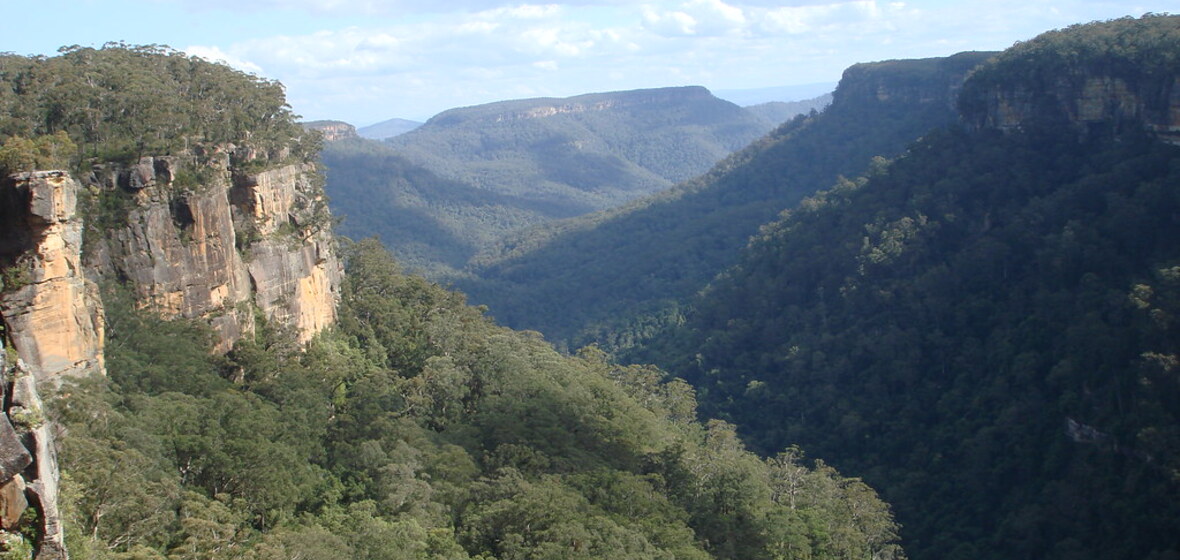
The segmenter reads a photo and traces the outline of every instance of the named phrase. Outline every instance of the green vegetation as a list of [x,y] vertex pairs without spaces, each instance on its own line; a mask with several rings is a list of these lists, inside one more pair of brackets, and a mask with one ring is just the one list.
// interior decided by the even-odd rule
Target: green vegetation
[[772,126],[737,106],[716,98],[700,86],[589,94],[563,99],[532,99],[507,101],[445,111],[415,130],[387,140],[410,160],[444,176],[495,192],[557,202],[577,213],[608,207],[656,191],[706,171],[710,165],[757,138]]
[[444,112],[417,129],[382,142],[354,139],[329,143],[324,154],[334,212],[345,217],[343,232],[358,238],[378,234],[405,265],[439,280],[463,270],[471,257],[514,230],[619,205],[666,188],[707,170],[710,165],[762,135],[775,125],[699,88],[671,88],[583,95],[566,99],[534,99],[502,102]]
[[[1180,19],[1170,16],[1149,14],[1141,18],[1128,17],[1095,25],[1078,25],[1042,34],[1034,40],[1017,44],[989,64],[980,68],[964,88],[959,102],[966,119],[976,124],[984,124],[990,94],[998,89],[1009,89],[1018,86],[1029,93],[1026,101],[1033,109],[1031,113],[1046,125],[1061,124],[1066,117],[1076,116],[1080,108],[1070,107],[1060,92],[1080,90],[1089,78],[1098,76],[1121,80],[1141,96],[1156,118],[1166,114],[1169,101],[1167,97],[1180,64],[1176,56],[1180,51]],[[1133,128],[1139,124],[1132,113],[1110,120],[1105,124],[1117,131],[1126,126]]]
[[386,144],[365,139],[349,139],[325,143],[322,160],[327,168],[327,190],[331,196],[332,213],[343,218],[339,233],[358,239],[375,235],[385,241],[397,258],[409,268],[439,277],[461,270],[480,247],[490,245],[500,236],[515,228],[540,222],[545,216],[557,211],[552,203],[495,193],[442,177],[407,160]]
[[497,320],[514,328],[539,330],[558,344],[574,348],[595,342],[610,350],[634,346],[661,329],[679,322],[682,304],[730,264],[759,226],[774,219],[779,212],[843,176],[862,174],[876,155],[894,156],[929,129],[953,122],[952,93],[968,72],[991,53],[964,53],[946,58],[858,65],[847,70],[831,106],[823,113],[797,117],[745,149],[724,160],[704,176],[624,208],[545,226],[508,237],[494,250],[475,258],[472,277],[457,279],[455,284],[476,302],[488,305]]
[[0,176],[20,172],[27,172],[39,169],[57,169],[68,168],[70,159],[78,148],[65,132],[60,130],[52,134],[43,135],[33,139],[17,136],[9,137],[0,144]]
[[[1180,553],[1176,522],[1180,517],[1180,388],[1176,378],[1178,269],[1180,149],[1151,136],[1140,123],[1093,127],[1083,136],[1072,123],[1049,119],[1023,123],[1023,131],[931,131],[898,160],[805,201],[762,230],[738,261],[698,298],[683,325],[658,339],[634,359],[655,361],[696,386],[703,414],[734,422],[752,446],[765,454],[794,443],[871,483],[896,509],[907,551],[913,558],[1168,558]],[[1178,18],[1146,18],[1076,28],[1016,47],[1000,61],[1111,37],[1175,38]],[[979,76],[1014,75],[1022,66],[999,63]],[[1085,60],[1059,67],[1067,75]],[[1095,73],[1109,67],[1097,56]]]
[[78,148],[77,156],[111,160],[134,160],[143,155],[162,155],[186,151],[195,145],[237,142],[247,139],[258,149],[266,151],[284,147],[301,134],[286,103],[281,85],[160,46],[134,46],[111,42],[100,49],[73,46],[61,48],[59,57],[26,57],[8,54],[0,56],[0,141],[15,137],[31,138],[65,131]]
[[55,412],[67,431],[62,454],[72,557],[81,559],[498,558],[697,558],[897,558],[896,527],[886,506],[860,480],[844,478],[819,461],[812,468],[794,448],[765,461],[746,451],[729,423],[696,424],[692,388],[650,367],[613,365],[592,348],[573,358],[559,354],[537,336],[496,327],[459,295],[400,272],[383,247],[371,240],[350,246],[339,326],[299,349],[288,332],[266,326],[224,358],[210,355],[204,326],[143,316],[118,289],[107,293],[109,377],[66,387]]
[[0,166],[12,172],[33,167],[68,168],[83,160],[132,162],[145,155],[189,154],[200,151],[200,147],[231,143],[246,143],[269,159],[280,159],[287,154],[302,158],[313,157],[319,147],[314,134],[303,134],[286,104],[282,85],[158,45],[136,46],[110,42],[99,49],[74,46],[61,48],[59,56],[34,58],[0,53]]

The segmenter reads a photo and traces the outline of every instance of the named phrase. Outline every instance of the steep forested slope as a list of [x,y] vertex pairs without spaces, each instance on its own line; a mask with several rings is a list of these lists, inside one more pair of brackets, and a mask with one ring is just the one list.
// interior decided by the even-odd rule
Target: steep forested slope
[[281,329],[264,329],[223,358],[209,353],[205,328],[186,322],[165,322],[136,311],[117,291],[109,294],[110,378],[67,387],[57,412],[67,428],[63,466],[69,477],[73,558],[385,560],[397,558],[460,559],[642,559],[901,558],[889,509],[870,488],[790,449],[765,461],[746,451],[729,424],[696,422],[692,388],[649,367],[618,367],[594,352],[564,357],[533,334],[498,328],[456,295],[416,277],[403,276],[381,245],[367,240],[351,248],[339,328],[322,334],[303,350]]
[[409,161],[387,144],[365,139],[354,138],[325,143],[321,156],[328,176],[326,188],[330,192],[332,212],[343,219],[337,230],[344,235],[358,239],[370,236],[379,236],[402,263],[419,272],[442,276],[463,268],[480,247],[490,245],[511,229],[538,223],[554,209],[552,204],[509,194],[501,194],[442,177],[429,170]]
[[1180,552],[1176,526],[1180,516],[1180,388],[1175,375],[1180,340],[1175,320],[1180,286],[1180,150],[1145,130],[1168,131],[1168,100],[1179,71],[1180,18],[1152,17],[1083,26],[1047,34],[1004,53],[963,86],[964,119],[985,128],[930,133],[897,162],[806,201],[763,230],[735,267],[714,281],[682,328],[653,345],[646,355],[697,385],[704,414],[734,420],[748,440],[764,450],[797,443],[878,486],[897,510],[907,548],[914,558],[1163,558]]
[[[57,539],[64,527],[68,556],[80,560],[597,559],[902,558],[891,513],[868,486],[790,448],[767,460],[746,451],[729,423],[697,423],[693,390],[651,366],[619,367],[591,349],[575,357],[562,355],[534,334],[496,326],[460,295],[401,272],[384,247],[371,239],[347,246],[347,280],[286,274],[284,249],[308,265],[338,268],[313,167],[304,160],[319,138],[295,125],[278,85],[163,48],[109,45],[101,49],[72,49],[57,58],[0,57],[0,168],[18,172],[0,181],[5,208],[0,241],[0,300],[40,282],[42,267],[102,281],[106,364],[48,381],[27,367],[29,352],[7,307],[0,333],[0,383],[4,390],[0,558],[55,560],[68,557]],[[286,304],[318,289],[340,308],[299,308],[320,321],[313,330],[263,307],[272,300]],[[51,237],[54,251],[29,256],[23,242],[67,221],[79,226]],[[258,293],[276,286],[299,291],[261,301],[230,299],[237,279]],[[58,391],[48,409],[29,397],[29,380]],[[61,508],[47,490],[58,477],[50,432],[61,446]],[[216,329],[230,314],[252,316],[231,338]],[[220,200],[224,222],[196,200]],[[214,304],[213,313],[185,313],[192,302]],[[89,304],[53,299],[39,309]],[[229,278],[218,277],[240,261],[250,266]],[[228,99],[240,104],[224,113],[212,111]],[[300,187],[284,192],[282,174]],[[50,164],[67,169],[25,173]],[[324,243],[304,252],[309,236]],[[42,537],[55,530],[52,550]],[[36,459],[23,447],[35,441]]]
[[513,327],[539,330],[552,340],[578,346],[593,340],[612,347],[626,347],[675,315],[676,302],[695,293],[729,264],[757,228],[803,197],[832,184],[838,176],[860,174],[875,155],[893,156],[930,128],[954,121],[953,98],[966,72],[988,57],[989,53],[964,53],[948,58],[896,61],[858,65],[847,70],[830,107],[824,113],[798,117],[722,163],[705,175],[662,194],[618,210],[556,224],[510,237],[493,252],[478,259],[473,278],[456,282],[476,303],[487,304],[497,319]]

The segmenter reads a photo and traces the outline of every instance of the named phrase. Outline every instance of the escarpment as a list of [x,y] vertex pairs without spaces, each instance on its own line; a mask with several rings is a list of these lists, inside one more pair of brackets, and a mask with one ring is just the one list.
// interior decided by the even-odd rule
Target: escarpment
[[[279,84],[164,47],[109,44],[100,49],[69,47],[55,57],[0,57],[0,209],[0,403],[0,557],[66,558],[58,498],[54,435],[63,431],[43,409],[39,389],[53,407],[70,407],[81,390],[67,379],[105,376],[104,339],[123,342],[135,333],[118,319],[128,304],[167,319],[181,318],[208,323],[213,334],[213,352],[225,352],[263,326],[303,343],[334,322],[342,271],[335,252],[322,179],[312,161],[318,157],[321,135],[298,126]],[[156,364],[168,375],[183,376],[180,361]]]
[[912,107],[929,106],[953,110],[955,102],[964,81],[971,70],[997,53],[969,50],[949,57],[906,60],[894,60],[853,65],[844,72],[838,88],[833,95],[833,105],[852,105],[873,106],[881,103],[904,104]]
[[337,292],[341,273],[329,230],[330,220],[315,165],[299,161],[271,165],[257,159],[239,162],[231,146],[188,158],[144,158],[132,166],[107,165],[96,168],[90,178],[95,200],[96,222],[90,231],[98,238],[86,262],[102,278],[121,281],[132,289],[137,301],[165,317],[201,318],[209,322],[217,337],[217,349],[224,351],[255,328],[255,309],[268,320],[292,328],[303,342],[334,321]]
[[77,211],[78,183],[65,171],[46,171],[11,175],[0,180],[0,269],[3,275],[3,285],[0,289],[0,314],[3,318],[4,334],[34,376],[40,379],[66,375],[83,375],[102,371],[103,327],[96,286],[85,277],[81,259],[83,221]]
[[[1045,33],[1035,40],[1015,46],[977,70],[965,86],[959,102],[964,122],[972,128],[1022,129],[1031,126],[1065,126],[1074,128],[1081,134],[1119,134],[1132,130],[1146,130],[1173,144],[1180,143],[1180,69],[1168,55],[1180,47],[1173,36],[1160,30],[1179,25],[1169,18],[1148,16],[1140,19],[1127,18],[1084,30],[1079,27]],[[1138,38],[1157,40],[1156,48],[1144,49],[1137,45]]]
[[[258,317],[291,330],[301,343],[333,323],[342,271],[334,250],[322,181],[313,164],[300,160],[270,161],[229,145],[184,156],[145,157],[132,164],[97,164],[82,182],[66,171],[41,171],[13,174],[0,181],[0,311],[4,352],[0,354],[0,387],[6,414],[0,414],[0,540],[5,551],[28,546],[38,559],[66,558],[62,521],[58,511],[58,477],[53,424],[46,419],[38,386],[60,387],[62,378],[104,374],[104,320],[98,283],[123,286],[139,305],[163,316],[206,320],[214,331],[216,351],[228,351],[238,339],[256,330]],[[28,542],[20,534],[35,523],[36,542]]]

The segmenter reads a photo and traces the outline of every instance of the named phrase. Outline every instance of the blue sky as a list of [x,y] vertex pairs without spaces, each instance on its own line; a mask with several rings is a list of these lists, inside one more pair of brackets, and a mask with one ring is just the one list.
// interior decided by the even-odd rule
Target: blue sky
[[965,50],[1000,50],[1045,31],[1073,24],[1146,13],[1180,13],[1180,0],[1147,2],[1063,0],[910,1],[736,0],[577,0],[545,3],[493,0],[0,0],[9,5],[0,51],[51,56],[63,45],[100,46],[107,41],[167,45],[284,83],[293,110],[308,119],[338,119],[362,126],[395,117],[422,120],[448,108],[508,99],[698,84],[716,91],[836,82],[845,68],[857,62],[950,55]]

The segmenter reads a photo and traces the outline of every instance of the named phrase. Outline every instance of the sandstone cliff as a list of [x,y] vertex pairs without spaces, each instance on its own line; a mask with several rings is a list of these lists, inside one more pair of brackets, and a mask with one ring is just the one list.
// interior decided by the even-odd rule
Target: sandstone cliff
[[101,372],[103,367],[102,351],[103,335],[102,313],[95,285],[84,276],[81,256],[83,223],[76,210],[79,184],[64,171],[48,171],[14,175],[0,180],[0,266],[3,270],[4,284],[0,292],[0,308],[6,337],[38,379]]
[[996,53],[969,51],[942,58],[903,60],[894,60],[853,65],[845,71],[838,87],[833,94],[832,105],[862,104],[872,106],[876,103],[895,103],[913,105],[936,105],[952,109],[968,72]]
[[103,221],[118,221],[118,227],[93,232],[98,239],[86,262],[100,277],[119,280],[130,287],[140,303],[166,317],[203,318],[214,328],[219,351],[228,350],[238,338],[254,330],[255,309],[268,320],[293,329],[301,342],[334,322],[336,301],[341,272],[329,228],[330,220],[319,177],[313,164],[302,162],[270,164],[247,151],[230,147],[187,158],[169,157],[143,158],[133,166],[99,166],[89,178],[98,198],[117,201],[104,206],[116,213]]
[[[1021,129],[1029,125],[1072,126],[1081,133],[1122,133],[1128,130],[1146,129],[1173,144],[1180,143],[1180,70],[1168,56],[1179,47],[1180,33],[1164,31],[1164,27],[1180,27],[1175,21],[1154,16],[1139,19],[1125,18],[1084,29],[1047,32],[1032,41],[1015,46],[977,70],[965,85],[958,104],[964,121],[971,128]],[[1136,47],[1136,37],[1155,39],[1158,48],[1146,49]]]
[[[0,338],[0,391],[6,412],[0,416],[0,547],[7,551],[31,546],[39,560],[67,558],[58,508],[58,480],[52,424],[45,419],[37,386],[56,386],[64,376],[103,375],[103,307],[94,278],[127,286],[139,304],[166,317],[202,318],[213,327],[218,351],[228,351],[236,340],[255,329],[257,316],[291,330],[301,342],[333,323],[341,270],[335,252],[321,179],[312,163],[269,159],[246,149],[227,146],[186,156],[146,157],[132,165],[98,164],[82,185],[65,171],[44,171],[12,175],[0,181]],[[29,506],[35,509],[37,543],[26,543],[20,533],[28,523],[21,516]]]
[[1173,77],[1160,87],[1154,83],[1147,92],[1143,84],[1105,73],[1100,69],[1085,69],[1074,75],[1063,75],[1046,89],[1034,88],[1019,84],[997,84],[977,96],[964,112],[964,120],[975,128],[1019,129],[1032,122],[1067,122],[1084,132],[1098,129],[1120,132],[1129,126],[1146,128],[1170,143],[1180,143],[1180,76]]
[[320,132],[324,141],[334,141],[352,138],[358,138],[358,132],[355,126],[342,121],[324,120],[303,122],[302,125],[305,129],[316,130]]

